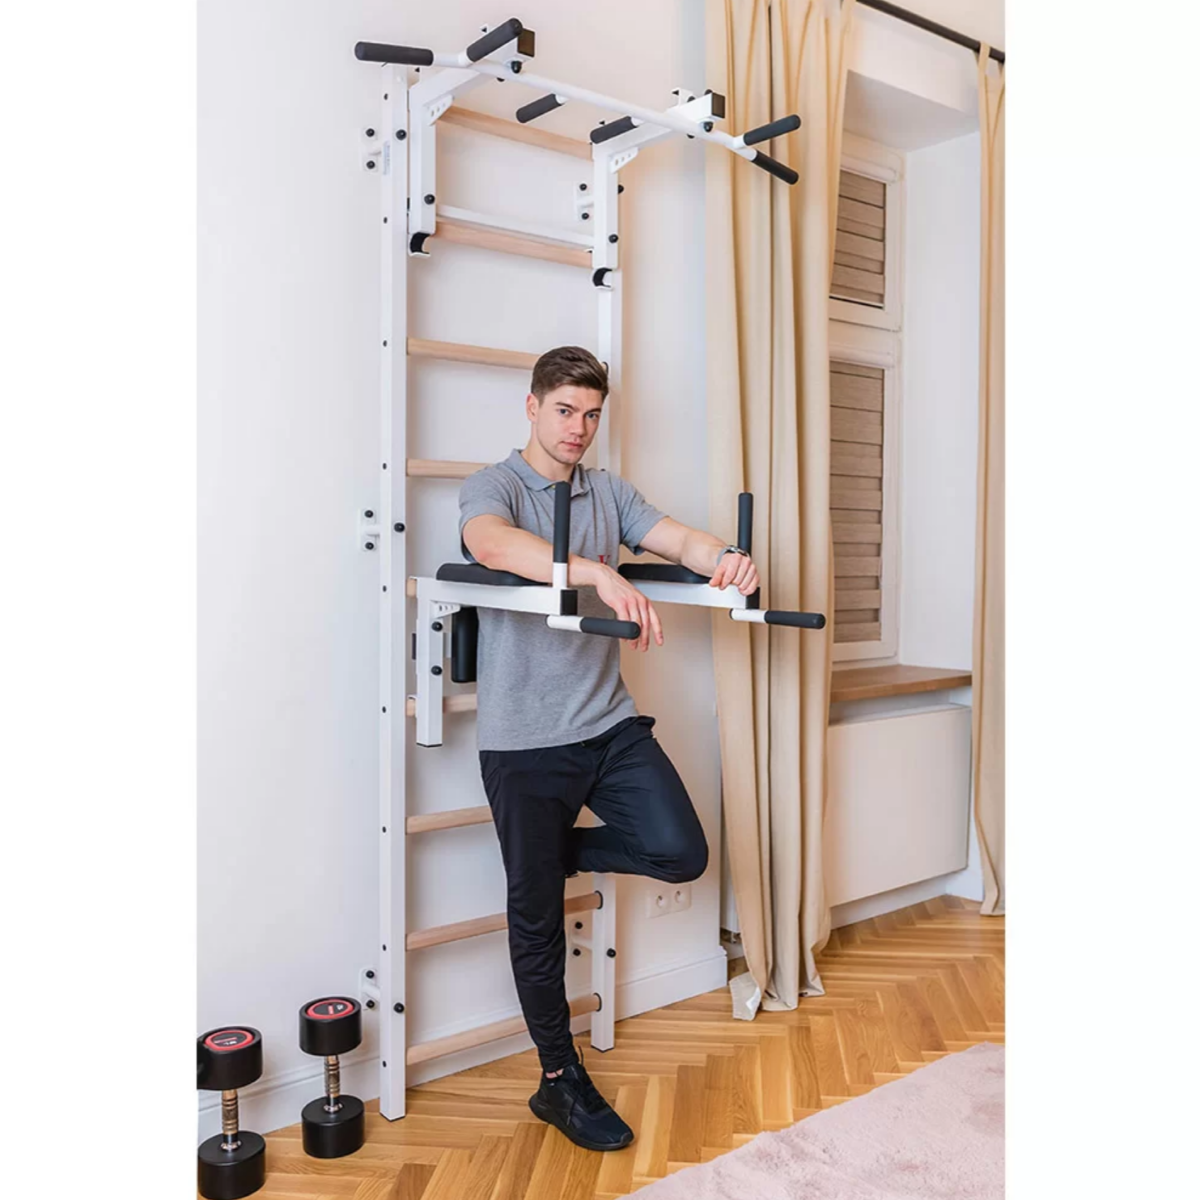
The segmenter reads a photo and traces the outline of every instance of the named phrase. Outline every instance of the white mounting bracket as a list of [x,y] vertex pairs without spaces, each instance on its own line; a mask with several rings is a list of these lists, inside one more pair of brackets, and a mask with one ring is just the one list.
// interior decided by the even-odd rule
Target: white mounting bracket
[[[457,98],[489,81],[489,77],[471,70],[455,68],[441,70],[434,76],[423,80],[409,90],[409,103],[412,116],[409,139],[410,201],[408,228],[409,254],[424,254],[422,242],[436,233],[436,195],[437,185],[436,122]],[[413,250],[414,238],[419,249]],[[416,238],[417,234],[424,234],[426,238]]]
[[423,746],[442,745],[442,720],[445,676],[444,665],[446,660],[451,624],[446,618],[459,611],[463,605],[456,602],[418,596],[417,610],[415,670],[418,682],[416,744]]
[[613,156],[608,169],[615,174],[623,167],[636,158],[640,149],[636,147]]
[[570,927],[567,931],[567,943],[573,957],[579,957],[582,952],[593,953],[593,943],[592,938],[577,930],[576,926],[582,927],[582,921],[576,917],[571,920]]
[[378,1010],[380,1003],[380,990],[377,982],[375,969],[371,967],[364,967],[359,970],[358,992],[363,1008],[370,1010]]
[[357,516],[358,542],[361,549],[365,551],[373,551],[379,546],[382,535],[382,527],[378,514],[378,510],[372,507],[366,507],[359,510]]
[[363,169],[368,173],[377,175],[382,173],[381,168],[383,164],[383,149],[385,144],[385,139],[381,137],[379,128],[373,123],[368,123],[360,128],[360,163]]
[[724,98],[710,91],[698,97],[683,87],[672,92],[679,97],[679,102],[667,111],[692,121],[699,125],[709,124],[724,119]]

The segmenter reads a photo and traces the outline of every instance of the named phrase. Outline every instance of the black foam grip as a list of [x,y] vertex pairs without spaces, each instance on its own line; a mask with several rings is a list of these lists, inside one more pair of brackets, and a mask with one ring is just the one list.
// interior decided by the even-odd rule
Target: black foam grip
[[355,57],[362,61],[407,65],[424,66],[434,65],[434,53],[428,49],[359,41],[355,46]]
[[792,114],[748,131],[742,135],[743,144],[749,146],[798,129],[802,123],[798,115]]
[[464,607],[452,615],[451,642],[451,680],[456,683],[465,683],[476,682],[477,673],[478,617],[477,609],[473,607]]
[[590,139],[593,144],[598,144],[624,134],[636,128],[631,117],[626,116],[613,121],[596,127],[589,134]]
[[812,629],[821,629],[825,627],[826,619],[823,614],[808,612],[792,612],[768,610],[764,613],[764,623],[770,624]]
[[466,53],[470,61],[478,61],[519,36],[524,28],[518,18],[511,18],[468,46]]
[[741,492],[738,497],[737,546],[750,554],[752,549],[753,507],[753,495],[749,492]]
[[641,636],[641,628],[639,623],[606,618],[582,617],[580,624],[581,632],[624,639],[633,639]]
[[552,111],[561,106],[556,94],[550,93],[520,107],[516,112],[516,117],[519,123],[528,123]]
[[555,485],[555,497],[553,545],[553,560],[557,563],[567,563],[569,555],[570,531],[570,510],[571,484],[562,480]]
[[708,583],[711,577],[690,570],[680,565],[661,563],[649,564],[620,564],[617,571],[622,577],[632,580],[641,580],[649,582],[682,583],[693,584]]
[[799,176],[795,170],[760,152],[756,151],[752,163],[788,184],[793,185],[798,182]]

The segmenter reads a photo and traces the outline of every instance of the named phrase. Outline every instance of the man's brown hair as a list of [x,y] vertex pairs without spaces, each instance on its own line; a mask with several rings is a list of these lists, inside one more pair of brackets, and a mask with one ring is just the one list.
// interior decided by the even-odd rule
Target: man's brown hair
[[604,399],[608,393],[608,378],[604,366],[586,349],[576,346],[564,346],[545,352],[537,361],[533,370],[531,390],[537,397],[540,405],[547,393],[561,386],[569,385],[598,390]]

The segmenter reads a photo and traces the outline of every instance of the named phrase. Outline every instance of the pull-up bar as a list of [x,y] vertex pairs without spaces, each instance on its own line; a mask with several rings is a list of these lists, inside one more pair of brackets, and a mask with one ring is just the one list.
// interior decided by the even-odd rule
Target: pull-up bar
[[[724,118],[724,97],[710,90],[663,112],[627,103],[594,91],[523,72],[525,62],[534,56],[535,35],[512,17],[457,54],[436,53],[430,49],[370,42],[357,42],[354,54],[360,61],[419,66],[435,65],[489,76],[501,81],[515,80],[548,93],[516,110],[520,123],[530,122],[572,100],[620,114],[620,120],[594,129],[590,138],[595,145],[645,125],[718,144],[792,186],[799,180],[798,172],[751,146],[800,127],[800,118],[793,114],[734,137],[713,128],[714,122]],[[489,56],[515,42],[515,49],[506,61],[493,60]]]

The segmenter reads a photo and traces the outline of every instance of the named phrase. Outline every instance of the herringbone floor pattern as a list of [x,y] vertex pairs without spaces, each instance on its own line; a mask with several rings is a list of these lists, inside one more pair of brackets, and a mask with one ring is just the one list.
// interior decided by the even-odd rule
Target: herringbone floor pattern
[[[803,1000],[794,1012],[760,1012],[752,1022],[732,1019],[728,990],[718,990],[616,1023],[614,1049],[602,1055],[589,1047],[586,1033],[576,1039],[596,1086],[636,1132],[633,1144],[620,1152],[583,1151],[533,1115],[526,1102],[537,1085],[539,1065],[533,1050],[408,1089],[406,1118],[389,1123],[378,1115],[378,1101],[368,1104],[366,1145],[352,1157],[323,1163],[303,1155],[298,1125],[267,1136],[269,1174],[261,1200],[605,1200],[628,1194],[675,1170],[719,1156],[766,1130],[777,1130],[979,1041],[1003,1042],[1004,919],[979,917],[978,904],[944,897],[836,931],[818,961],[827,995]],[[730,974],[744,971],[744,961],[733,961]]]

